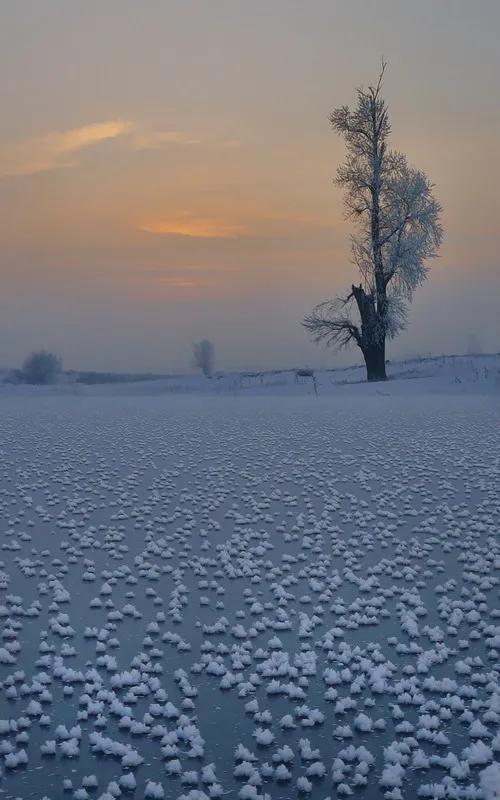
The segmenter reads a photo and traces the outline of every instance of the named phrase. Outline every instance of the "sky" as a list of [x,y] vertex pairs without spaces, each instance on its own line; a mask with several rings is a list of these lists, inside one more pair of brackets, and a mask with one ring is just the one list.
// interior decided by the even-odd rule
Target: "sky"
[[316,303],[342,292],[356,277],[349,259],[350,224],[344,219],[341,190],[331,180],[346,151],[327,121],[332,108],[355,101],[355,88],[376,81],[382,56],[388,63],[383,87],[392,122],[392,147],[405,152],[412,164],[426,171],[443,206],[444,244],[425,285],[418,291],[411,310],[409,329],[388,347],[388,357],[500,350],[500,159],[497,152],[500,135],[500,5],[497,0],[251,0],[25,0],[21,3],[3,3],[0,33],[0,242],[0,366],[18,366],[29,352],[43,347],[61,355],[65,368],[125,371],[185,371],[191,368],[191,342],[204,337],[213,340],[220,369],[333,366],[360,362],[356,350],[340,353],[312,344],[299,322]]

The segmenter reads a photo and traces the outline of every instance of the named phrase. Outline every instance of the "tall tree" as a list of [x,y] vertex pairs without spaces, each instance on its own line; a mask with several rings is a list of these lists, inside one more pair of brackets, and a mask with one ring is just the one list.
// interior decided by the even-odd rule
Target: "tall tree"
[[334,110],[330,117],[331,128],[345,139],[347,151],[346,161],[338,168],[336,181],[345,191],[346,216],[355,221],[356,231],[351,240],[352,261],[357,268],[361,278],[359,285],[352,284],[351,289],[345,296],[321,303],[302,322],[316,341],[341,347],[354,343],[361,349],[365,361],[368,380],[386,380],[386,340],[395,336],[406,326],[407,308],[415,289],[425,280],[428,270],[424,262],[436,256],[442,239],[440,219],[441,206],[433,195],[433,186],[423,172],[410,166],[402,153],[388,149],[388,141],[391,130],[386,103],[381,95],[382,81],[386,66],[384,62],[376,86],[357,90],[357,105],[352,111],[346,106]]

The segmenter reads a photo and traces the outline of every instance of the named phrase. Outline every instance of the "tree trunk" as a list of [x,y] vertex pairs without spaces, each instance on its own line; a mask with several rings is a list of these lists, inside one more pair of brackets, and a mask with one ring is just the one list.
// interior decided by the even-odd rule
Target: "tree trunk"
[[363,354],[366,366],[368,381],[384,381],[387,379],[385,362],[385,343],[381,342],[368,348],[363,349]]
[[357,304],[361,320],[361,334],[357,339],[357,343],[363,354],[366,366],[368,381],[382,381],[387,379],[385,365],[385,334],[380,328],[377,310],[375,306],[373,293],[367,293],[361,285],[357,286],[352,285],[352,292]]

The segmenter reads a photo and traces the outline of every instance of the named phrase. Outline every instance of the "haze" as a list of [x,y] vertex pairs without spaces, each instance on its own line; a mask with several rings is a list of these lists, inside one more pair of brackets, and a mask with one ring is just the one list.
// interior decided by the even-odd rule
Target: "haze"
[[313,305],[348,286],[355,276],[349,263],[349,224],[343,220],[341,191],[331,182],[345,149],[329,128],[328,115],[333,107],[353,102],[355,86],[375,81],[382,56],[389,62],[384,85],[392,121],[392,144],[431,177],[444,210],[445,243],[425,287],[416,294],[408,331],[389,347],[389,357],[500,349],[499,197],[500,73],[500,7],[497,0],[425,2],[351,0],[347,1],[159,2],[39,0],[2,5],[1,42],[0,230],[2,235],[0,321],[0,365],[17,366],[29,351],[43,346],[60,354],[66,368],[143,371],[188,370],[192,340],[206,336],[214,341],[219,368],[257,368],[358,363],[358,353],[326,351],[310,342],[299,321]]

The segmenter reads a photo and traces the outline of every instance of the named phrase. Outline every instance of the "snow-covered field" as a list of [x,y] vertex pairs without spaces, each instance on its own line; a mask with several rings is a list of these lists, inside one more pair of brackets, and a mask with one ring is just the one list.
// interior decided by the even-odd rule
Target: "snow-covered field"
[[318,398],[307,381],[282,372],[273,378],[232,376],[209,382],[210,392],[201,392],[198,378],[157,381],[147,385],[48,388],[2,387],[0,394],[1,504],[0,605],[0,718],[1,797],[30,799],[143,798],[319,798],[492,798],[500,796],[500,401],[498,356],[456,361],[394,365],[392,382],[370,386],[356,382],[359,371],[317,372]]
[[[366,385],[364,367],[359,366],[343,368],[314,370],[317,392],[319,396],[360,393],[364,397],[371,394],[398,394],[466,392],[481,393],[500,393],[500,353],[474,356],[447,356],[412,359],[388,364],[387,370],[389,383]],[[11,396],[67,394],[81,396],[99,396],[173,394],[209,394],[237,396],[252,395],[269,395],[304,396],[315,394],[314,384],[311,377],[302,377],[293,370],[277,370],[265,372],[229,372],[217,374],[209,380],[199,375],[171,375],[158,379],[126,381],[120,383],[107,381],[96,385],[75,382],[77,373],[66,374],[61,385],[34,388],[23,384],[16,385],[6,382],[9,373],[0,373],[0,397],[4,394]]]

